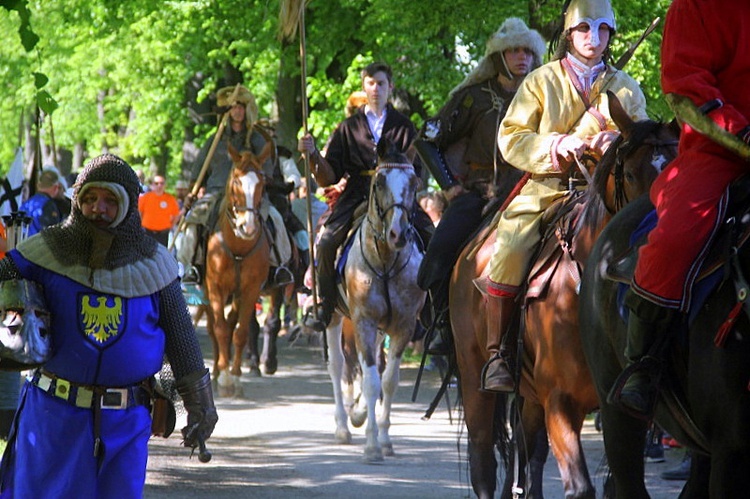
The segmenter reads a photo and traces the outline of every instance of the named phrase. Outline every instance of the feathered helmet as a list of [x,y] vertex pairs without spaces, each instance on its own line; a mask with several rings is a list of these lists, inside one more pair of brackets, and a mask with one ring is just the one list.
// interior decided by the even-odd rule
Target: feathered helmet
[[245,87],[240,84],[235,85],[222,88],[217,91],[217,105],[221,107],[230,107],[238,104],[245,105],[245,113],[248,129],[257,121],[259,112],[254,95]]
[[506,20],[487,42],[485,55],[478,64],[460,84],[451,91],[451,95],[463,88],[484,81],[497,75],[497,70],[490,56],[495,53],[518,47],[528,48],[533,54],[532,70],[541,66],[546,46],[542,36],[535,30],[528,28],[524,21],[518,18],[511,17]]

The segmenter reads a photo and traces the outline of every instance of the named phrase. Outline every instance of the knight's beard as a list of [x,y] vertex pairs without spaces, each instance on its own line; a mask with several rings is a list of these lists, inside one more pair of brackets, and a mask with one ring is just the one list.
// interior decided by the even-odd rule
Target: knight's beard
[[115,218],[110,217],[106,214],[93,214],[86,218],[91,222],[91,223],[100,228],[108,228]]

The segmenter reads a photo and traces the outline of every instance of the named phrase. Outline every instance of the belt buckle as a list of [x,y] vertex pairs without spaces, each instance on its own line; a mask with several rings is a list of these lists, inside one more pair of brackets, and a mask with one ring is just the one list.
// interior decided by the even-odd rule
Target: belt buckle
[[107,388],[105,392],[101,397],[101,402],[100,407],[103,409],[126,409],[128,406],[128,388]]

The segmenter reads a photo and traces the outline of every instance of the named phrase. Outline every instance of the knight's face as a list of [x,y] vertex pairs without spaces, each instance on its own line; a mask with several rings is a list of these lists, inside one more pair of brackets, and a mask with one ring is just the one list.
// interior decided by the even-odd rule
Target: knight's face
[[80,201],[80,208],[84,216],[99,228],[105,228],[109,227],[118,215],[119,205],[117,196],[109,189],[98,187],[91,187],[85,192]]
[[598,23],[595,30],[592,30],[588,22],[582,22],[570,30],[568,37],[570,44],[572,54],[578,59],[588,65],[592,66],[601,62],[603,54],[608,45],[610,38],[610,27],[604,23]]

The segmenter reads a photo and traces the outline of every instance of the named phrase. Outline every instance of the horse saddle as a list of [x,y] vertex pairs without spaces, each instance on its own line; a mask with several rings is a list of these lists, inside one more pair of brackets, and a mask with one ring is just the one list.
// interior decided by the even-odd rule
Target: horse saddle
[[[727,277],[732,264],[731,260],[737,249],[743,246],[750,237],[750,176],[743,176],[732,184],[729,189],[729,200],[725,220],[714,238],[694,285],[694,298],[689,315],[689,322],[693,319],[707,298],[716,286]],[[623,285],[623,291],[631,284],[636,267],[639,248],[645,244],[649,233],[656,225],[658,218],[655,210],[651,210],[644,218],[631,236],[629,248],[622,254],[611,260],[606,269],[606,277]],[[624,298],[624,292],[619,292],[619,302]],[[620,303],[621,316],[624,306]]]
[[[532,262],[527,281],[526,299],[534,299],[542,297],[546,292],[552,277],[558,269],[563,260],[564,252],[573,253],[573,242],[576,230],[575,223],[584,207],[580,191],[571,190],[568,195],[557,200],[545,210],[542,221],[543,236],[535,257]],[[580,277],[580,269],[573,258],[569,261],[576,267],[572,270]]]

